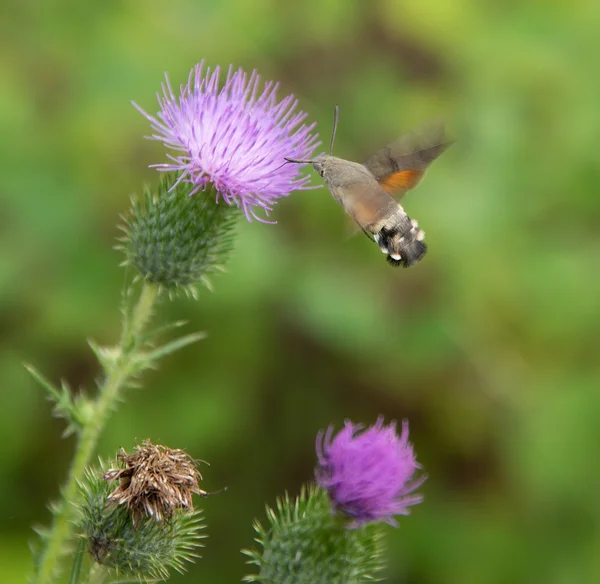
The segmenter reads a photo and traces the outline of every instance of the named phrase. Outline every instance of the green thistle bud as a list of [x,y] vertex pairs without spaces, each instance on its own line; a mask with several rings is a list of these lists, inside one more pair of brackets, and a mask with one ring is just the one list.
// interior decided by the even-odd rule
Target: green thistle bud
[[246,576],[244,580],[248,582],[287,584],[355,584],[377,580],[377,574],[382,568],[382,555],[383,551],[381,525],[370,524],[358,529],[348,529],[343,518],[332,514],[329,499],[325,491],[312,486],[303,490],[295,501],[291,501],[288,496],[277,501],[276,510],[267,508],[269,527],[265,528],[257,521],[254,526],[257,535],[256,540],[263,550],[243,550],[250,558],[249,563],[258,566],[259,574]]
[[142,279],[166,289],[171,293],[180,289],[195,297],[197,283],[201,282],[210,288],[210,283],[207,277],[210,273],[221,270],[232,248],[233,230],[239,211],[223,203],[217,203],[217,193],[208,184],[205,192],[199,192],[190,197],[193,186],[184,181],[177,183],[178,177],[175,173],[164,173],[160,178],[157,194],[146,188],[143,203],[136,199],[132,199],[132,208],[122,227],[125,236],[118,247],[126,253],[126,259],[122,264],[135,267]]
[[[145,504],[141,502],[135,478],[126,472],[118,476],[115,469],[106,470],[106,465],[101,463],[99,469],[88,469],[84,481],[80,486],[82,493],[80,531],[88,543],[88,550],[94,561],[120,577],[132,577],[138,580],[167,579],[170,568],[181,572],[185,570],[185,563],[195,560],[202,537],[201,513],[193,509],[186,499],[175,503],[181,492],[181,476],[171,475],[177,482],[169,479],[169,474],[182,468],[167,460],[168,472],[164,474],[160,468],[150,469],[145,460],[139,465],[131,464],[134,457],[140,458],[139,452],[147,449],[147,442],[133,454],[119,457],[119,462],[126,462],[125,472],[137,466],[135,470],[146,476],[152,473],[160,487],[155,491],[147,490]],[[186,477],[183,500],[187,498],[189,482]],[[146,507],[147,513],[141,518],[141,506]],[[115,489],[114,478],[120,479],[120,485]],[[151,446],[156,450],[164,448]],[[166,450],[171,453],[183,452]]]

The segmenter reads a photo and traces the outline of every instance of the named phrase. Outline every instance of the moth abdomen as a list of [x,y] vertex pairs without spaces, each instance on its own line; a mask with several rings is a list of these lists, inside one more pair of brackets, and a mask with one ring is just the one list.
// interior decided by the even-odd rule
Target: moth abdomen
[[416,221],[410,219],[405,214],[403,220],[394,221],[393,224],[389,219],[386,226],[381,227],[374,237],[382,252],[386,253],[388,263],[396,267],[400,266],[407,268],[413,265],[424,257],[427,251],[427,246],[423,241],[425,233],[419,229]]
[[410,267],[423,258],[427,251],[427,245],[421,241],[416,240],[403,248],[400,254],[400,259],[394,259],[391,255],[387,254],[387,260],[389,264],[395,267],[401,266],[405,268]]

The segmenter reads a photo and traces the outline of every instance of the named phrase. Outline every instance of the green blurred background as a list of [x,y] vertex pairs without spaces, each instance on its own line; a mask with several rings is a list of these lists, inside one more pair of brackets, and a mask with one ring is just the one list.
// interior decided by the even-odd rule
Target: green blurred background
[[142,139],[150,125],[128,102],[133,99],[151,113],[165,70],[177,86],[196,62],[257,68],[264,78],[281,80],[284,93],[294,92],[327,143],[334,102],[341,114],[335,154],[358,161],[414,125],[439,115],[447,119],[457,143],[434,164],[423,184],[405,199],[405,207],[426,232],[430,251],[422,263],[409,270],[393,270],[363,235],[348,239],[344,214],[325,189],[297,193],[276,206],[276,226],[242,222],[228,273],[214,279],[215,293],[201,291],[198,303],[183,299],[164,305],[160,319],[188,319],[192,330],[207,330],[210,338],[167,359],[160,370],[145,375],[144,390],[132,390],[110,423],[98,450],[106,457],[147,437],[211,462],[202,487],[210,491],[228,485],[228,493],[203,501],[210,536],[201,561],[176,582],[237,582],[247,570],[239,550],[252,544],[252,520],[286,490],[295,495],[313,473],[315,432],[347,418],[369,424],[379,415],[410,419],[412,440],[430,478],[423,488],[426,499],[396,530],[389,528],[389,582],[414,583],[561,583],[600,582],[600,464],[599,266],[600,10],[596,1],[480,2],[469,0],[276,2],[272,0],[89,2],[13,2],[3,3],[0,14],[0,371],[3,386],[0,413],[0,568],[3,584],[23,582],[30,566],[31,525],[49,523],[47,505],[64,479],[73,448],[40,389],[21,366],[26,359],[51,377],[90,388],[99,372],[85,338],[109,344],[117,340],[120,327],[118,304],[124,276],[114,246],[119,213],[127,211],[129,195],[157,176],[147,165],[166,160],[162,145]]

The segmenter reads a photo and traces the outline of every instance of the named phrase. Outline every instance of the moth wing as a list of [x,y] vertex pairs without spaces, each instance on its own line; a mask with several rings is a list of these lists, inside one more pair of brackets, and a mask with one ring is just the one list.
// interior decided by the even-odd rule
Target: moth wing
[[369,239],[373,240],[373,234],[365,229],[358,226],[354,219],[347,214],[346,217],[347,220],[345,226],[344,225],[345,240],[353,239],[357,234],[361,233],[365,234]]
[[407,191],[417,186],[423,177],[429,164],[445,151],[453,142],[447,138],[443,122],[436,120],[418,126],[378,151],[367,160],[364,164],[386,192],[401,196]]

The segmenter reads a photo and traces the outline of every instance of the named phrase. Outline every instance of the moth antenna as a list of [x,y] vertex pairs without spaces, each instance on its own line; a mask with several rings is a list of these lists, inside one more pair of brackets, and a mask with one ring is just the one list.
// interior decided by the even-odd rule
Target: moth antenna
[[335,137],[338,123],[339,115],[339,108],[337,104],[334,107],[334,120],[332,134],[330,142],[329,154],[332,156],[332,151]]

